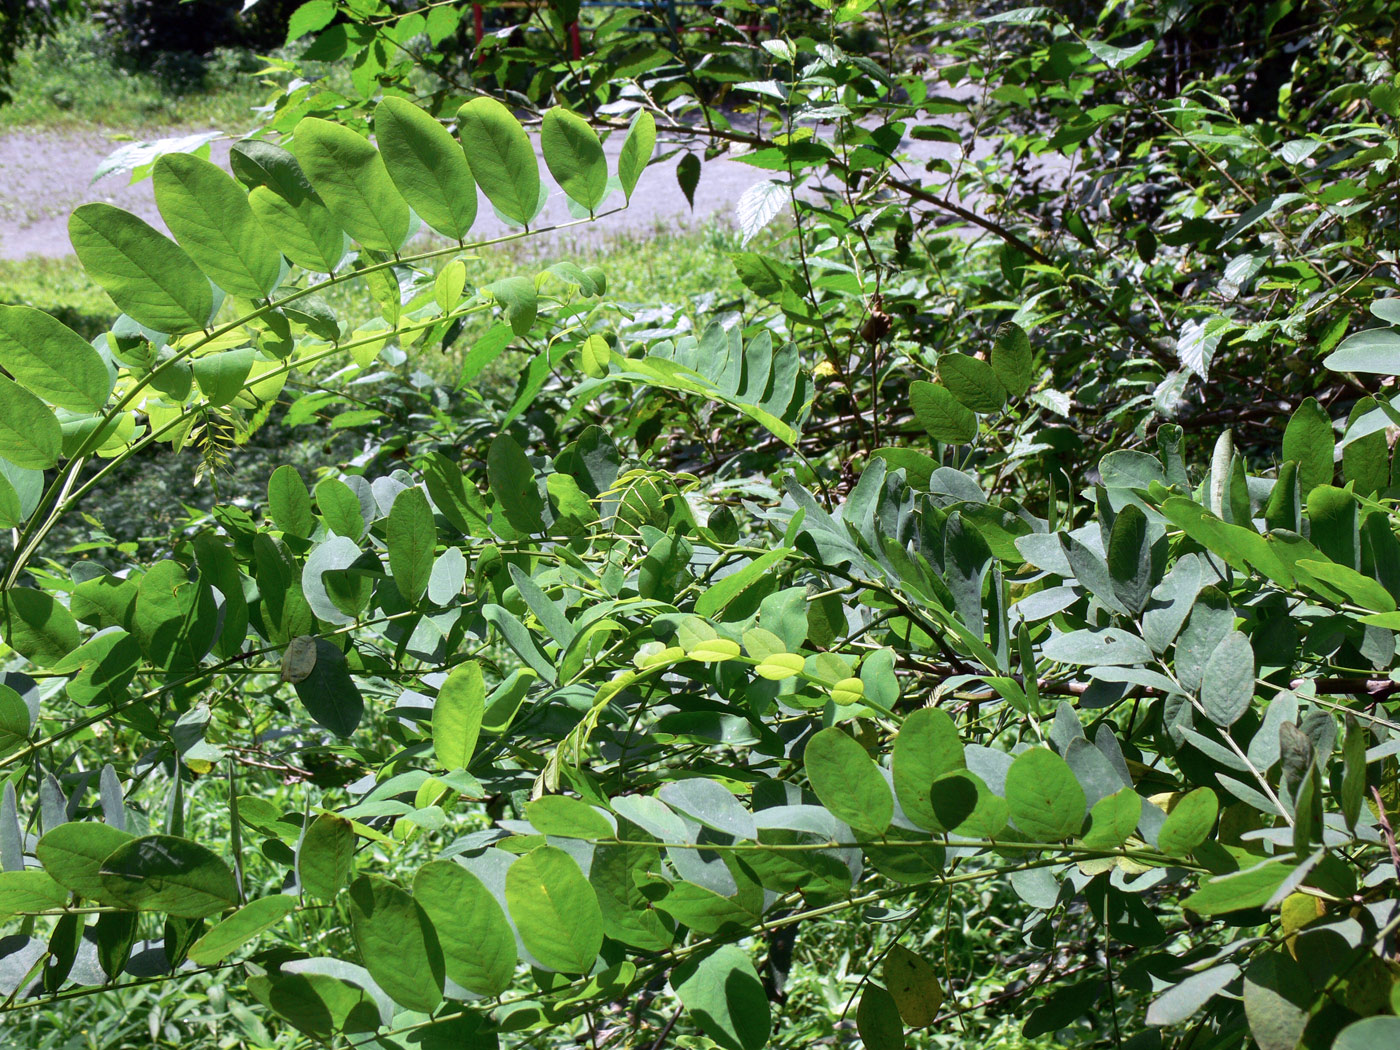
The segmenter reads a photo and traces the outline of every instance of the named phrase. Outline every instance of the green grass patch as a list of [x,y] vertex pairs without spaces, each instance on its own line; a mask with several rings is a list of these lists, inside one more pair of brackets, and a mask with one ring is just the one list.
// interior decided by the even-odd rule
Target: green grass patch
[[[543,242],[530,238],[484,248],[468,261],[468,285],[480,285],[511,274],[530,274],[561,259],[602,268],[608,279],[608,298],[622,305],[644,303],[674,309],[702,324],[704,315],[738,298],[737,282],[727,253],[738,249],[738,234],[728,226],[712,222],[698,227],[659,227],[649,232],[626,233],[597,240]],[[88,339],[107,329],[117,312],[109,297],[89,279],[74,256],[55,258],[30,257],[22,260],[0,260],[0,305],[30,305],[48,311]],[[330,288],[322,295],[349,331],[376,316],[376,306],[357,281]],[[430,351],[418,365],[438,371],[460,367],[460,353],[470,346],[470,331],[449,356]]]
[[247,51],[222,50],[200,63],[174,62],[161,71],[130,70],[120,64],[98,25],[84,21],[70,21],[40,43],[21,49],[12,70],[12,101],[0,107],[0,130],[116,128],[131,132],[160,130],[178,126],[201,125],[242,132],[258,123],[252,107],[262,103],[267,92],[252,75],[262,64]]

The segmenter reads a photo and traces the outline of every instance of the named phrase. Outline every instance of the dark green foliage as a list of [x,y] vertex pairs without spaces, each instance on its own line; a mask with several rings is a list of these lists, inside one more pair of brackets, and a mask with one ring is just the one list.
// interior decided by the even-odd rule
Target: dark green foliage
[[[632,198],[659,138],[741,142],[768,177],[736,203],[747,250],[733,254],[739,311],[688,318],[610,303],[606,267],[568,263],[469,282],[458,244],[408,241],[414,208],[442,234],[466,234],[473,185],[515,226],[536,226],[542,174],[520,116],[491,97],[404,99],[417,43],[457,32],[455,7],[323,21],[315,0],[297,13],[311,54],[349,59],[356,96],[284,98],[269,119],[292,149],[240,145],[233,180],[199,162],[164,162],[156,185],[178,245],[124,213],[87,205],[74,226],[83,263],[128,315],[88,343],[26,313],[12,317],[0,450],[0,512],[14,532],[3,580],[6,691],[0,694],[0,911],[17,974],[12,1010],[87,990],[82,929],[93,906],[96,966],[117,985],[137,942],[128,916],[155,912],[167,963],[230,967],[230,992],[269,1027],[333,1041],[486,1046],[596,1038],[605,1015],[638,1044],[654,997],[684,1034],[734,1050],[819,1043],[842,996],[868,1046],[998,1038],[997,999],[974,1002],[969,973],[1009,986],[1023,1038],[1134,1046],[1381,1046],[1394,1026],[1395,673],[1400,562],[1387,451],[1396,311],[1386,270],[1399,98],[1360,2],[1327,26],[1253,20],[1245,69],[1158,53],[1210,38],[1200,11],[1161,29],[1158,4],[1114,5],[1099,21],[1041,7],[936,28],[925,5],[904,5],[888,23],[854,3],[745,44],[727,28],[662,44],[620,31],[632,15],[593,25],[588,80],[560,74],[537,27],[483,46],[480,78],[541,112],[544,167],[583,215]],[[103,542],[101,484],[158,443],[196,447],[215,478],[276,407],[293,434],[353,433],[363,453],[282,465],[134,546]],[[981,118],[998,129],[990,161],[925,170],[898,160],[902,140],[959,139],[967,104],[939,93],[964,78],[987,90]],[[779,995],[794,930],[865,939],[866,951],[811,949],[839,992],[826,1007]],[[1069,203],[1007,177],[1010,156],[1073,157]],[[482,324],[453,386],[419,371],[473,319]],[[960,916],[978,914],[991,899],[1002,951],[969,959]],[[756,108],[753,134],[738,131],[715,99]],[[1361,58],[1366,89],[1319,86]],[[367,304],[355,317],[326,300],[346,284]],[[497,361],[518,369],[514,383],[477,381]],[[1300,40],[1289,72],[1272,62],[1282,39]],[[571,13],[549,4],[538,19],[561,33]],[[599,148],[598,129],[628,135],[618,155]]]

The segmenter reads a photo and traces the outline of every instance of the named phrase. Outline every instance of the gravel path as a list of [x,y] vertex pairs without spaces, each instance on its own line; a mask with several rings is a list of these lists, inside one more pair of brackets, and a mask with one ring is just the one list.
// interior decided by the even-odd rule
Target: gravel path
[[[48,133],[22,132],[0,135],[0,258],[57,257],[72,254],[66,228],[69,212],[84,202],[105,201],[133,212],[164,230],[154,203],[150,179],[129,186],[127,173],[119,172],[93,181],[93,174],[104,159],[123,144],[99,132]],[[681,192],[674,175],[680,155],[652,166],[644,174],[629,208],[592,226],[569,231],[573,237],[647,233],[659,226],[708,218],[733,219],[735,203],[747,188],[773,173],[720,157],[704,164],[692,211]],[[473,234],[487,239],[508,232],[483,199]],[[920,161],[934,155],[954,156],[954,146],[907,141],[905,145]],[[547,225],[571,220],[562,194],[557,189],[542,218]],[[212,159],[227,170],[228,139],[212,144]],[[606,146],[612,171],[623,136],[613,135]]]

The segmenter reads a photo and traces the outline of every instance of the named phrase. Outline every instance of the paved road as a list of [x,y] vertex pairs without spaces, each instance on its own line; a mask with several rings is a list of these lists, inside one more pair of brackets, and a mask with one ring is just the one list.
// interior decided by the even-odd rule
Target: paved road
[[[16,133],[0,136],[0,258],[15,259],[33,255],[55,257],[71,254],[66,225],[70,210],[87,201],[105,201],[136,213],[162,230],[149,179],[129,186],[127,173],[110,174],[93,182],[93,175],[105,157],[124,144],[94,131],[70,133]],[[705,163],[692,210],[682,194],[674,175],[679,156],[651,166],[644,174],[628,210],[569,232],[572,238],[646,233],[660,225],[707,218],[732,219],[735,203],[747,188],[772,174],[722,157]],[[508,232],[483,199],[473,235],[488,238]],[[954,156],[955,146],[906,141],[907,150],[921,161],[933,155]],[[571,216],[557,187],[542,219],[549,224],[571,221]],[[212,159],[226,168],[229,140],[218,140],[212,144]],[[615,134],[606,145],[612,170],[623,138]]]

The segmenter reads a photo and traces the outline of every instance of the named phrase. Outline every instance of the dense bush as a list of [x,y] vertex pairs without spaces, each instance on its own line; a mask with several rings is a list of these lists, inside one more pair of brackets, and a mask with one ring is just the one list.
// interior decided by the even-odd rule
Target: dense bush
[[[0,522],[15,531],[2,585],[10,662],[0,694],[0,914],[9,914],[0,986],[37,1038],[68,1031],[58,1005],[167,975],[191,994],[150,1006],[151,1039],[315,1040],[354,1046],[712,1045],[738,1050],[859,1038],[873,1050],[980,1040],[1158,1047],[1371,1048],[1400,1035],[1397,652],[1400,558],[1391,439],[1400,351],[1394,199],[1400,90],[1378,4],[1271,5],[1241,62],[1198,60],[1209,5],[1110,4],[1081,20],[1038,6],[944,21],[943,5],[814,4],[754,42],[719,16],[663,40],[628,31],[630,14],[591,25],[582,63],[559,49],[570,5],[551,4],[484,47],[469,86],[431,59],[432,42],[457,32],[466,7],[312,4],[292,17],[310,60],[351,63],[349,93],[291,74],[264,133],[235,146],[230,173],[181,153],[154,165],[155,196],[174,241],[108,205],[83,205],[69,225],[80,261],[124,314],[90,344],[37,310],[0,310]],[[470,282],[462,259],[481,198],[525,238],[556,191],[583,225],[652,190],[652,158],[687,151],[677,176],[688,194],[723,149],[770,174],[738,200],[737,303],[711,314],[610,303],[606,258]],[[137,457],[166,442],[217,480],[277,406],[283,427],[354,436],[362,450],[329,466],[285,463],[259,488],[181,511],[140,543],[113,542],[91,497]],[[376,314],[351,325],[326,299],[348,284]],[[461,356],[455,383],[438,382],[421,364],[439,346]],[[1169,82],[1156,43],[1189,41]],[[919,164],[906,139],[955,147]],[[515,383],[479,382],[516,354]]]
[[242,7],[217,0],[98,0],[91,15],[105,29],[109,42],[130,62],[142,65],[203,58],[221,49],[243,48],[267,51],[280,46],[285,40],[289,16],[299,5],[291,0],[259,0],[254,5]]

